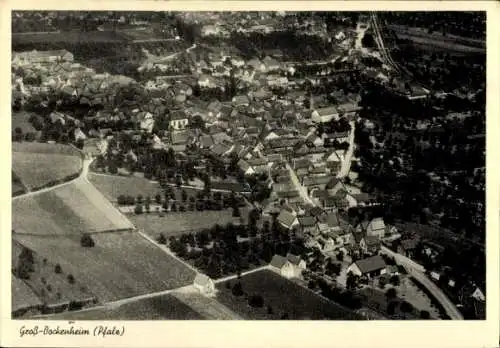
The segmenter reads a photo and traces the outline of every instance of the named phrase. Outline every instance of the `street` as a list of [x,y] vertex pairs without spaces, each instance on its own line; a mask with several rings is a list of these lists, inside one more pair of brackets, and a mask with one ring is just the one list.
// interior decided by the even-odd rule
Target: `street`
[[462,320],[464,319],[461,313],[456,307],[448,298],[439,287],[435,284],[424,274],[425,270],[423,266],[420,265],[408,258],[400,254],[394,252],[387,248],[382,245],[382,252],[390,256],[394,257],[397,263],[404,266],[410,275],[412,276],[424,285],[434,296],[440,303],[444,308],[449,316],[454,320]]

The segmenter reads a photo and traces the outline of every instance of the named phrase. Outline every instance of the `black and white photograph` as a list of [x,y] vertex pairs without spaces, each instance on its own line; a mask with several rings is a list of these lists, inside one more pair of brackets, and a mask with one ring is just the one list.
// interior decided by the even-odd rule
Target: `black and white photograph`
[[115,11],[11,10],[11,314],[12,320],[48,321],[155,321],[182,320],[355,321],[486,320],[486,11],[122,11],[117,3]]

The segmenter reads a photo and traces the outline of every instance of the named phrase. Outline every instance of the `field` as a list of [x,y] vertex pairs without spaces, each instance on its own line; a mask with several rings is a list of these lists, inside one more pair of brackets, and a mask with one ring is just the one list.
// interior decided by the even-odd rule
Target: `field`
[[137,177],[127,177],[104,175],[89,173],[88,178],[91,183],[110,201],[116,201],[118,196],[123,195],[130,195],[136,197],[141,194],[143,197],[150,196],[153,198],[157,194],[163,192],[159,184],[151,182],[145,178]]
[[14,172],[12,172],[12,196],[16,196],[25,193],[26,189],[23,184]]
[[159,248],[142,237],[135,232],[115,232],[111,233],[100,233],[91,235],[96,245],[91,248],[85,248],[80,245],[79,239],[71,236],[45,236],[23,235],[14,234],[15,240],[36,252],[40,257],[47,258],[54,264],[58,263],[65,272],[72,275],[102,302],[106,302],[185,286],[193,281],[195,273],[180,262],[163,251]]
[[[328,319],[339,320],[358,320],[362,318],[332,302],[327,300],[300,286],[278,275],[271,271],[264,270],[243,276],[240,280],[244,292],[250,295],[260,294],[264,300],[264,308],[254,308],[249,306],[244,298],[240,297],[235,297],[226,286],[226,282],[218,283],[216,286],[219,291],[217,298],[220,302],[242,316],[246,319],[257,320],[279,320],[285,312],[288,314],[290,320],[301,320],[305,319],[316,320]],[[272,307],[273,314],[268,314],[267,307]],[[231,280],[231,285],[235,284],[237,280]]]
[[78,151],[68,146],[37,143],[22,143],[14,142],[12,145],[12,169],[25,185],[31,190],[36,190],[47,186],[51,186],[63,181],[69,177],[78,175],[82,167],[82,160]]
[[17,232],[32,235],[78,235],[82,233],[124,229],[133,228],[132,224],[114,208],[110,202],[96,189],[89,183],[80,179],[67,185],[36,195],[25,197],[19,197],[12,202],[12,228]]
[[466,53],[480,53],[484,54],[487,50],[484,48],[471,46],[458,43],[454,42],[445,41],[428,37],[423,37],[409,34],[401,33],[397,33],[398,39],[406,40],[410,40],[417,45],[434,47],[446,50],[461,52]]
[[[41,257],[37,254],[33,252],[34,266],[34,272],[31,272],[29,279],[21,280],[16,278],[13,282],[17,284],[24,283],[35,295],[39,299],[45,304],[51,305],[56,304],[67,304],[71,301],[86,301],[91,302],[95,298],[93,294],[83,287],[79,280],[75,279],[73,284],[70,284],[68,280],[69,273],[63,268],[60,273],[55,273],[55,264],[49,260]],[[23,249],[23,247],[17,243],[12,243],[12,266],[14,269],[17,265],[18,259]],[[30,302],[29,298],[25,299],[22,291],[21,298],[14,300],[18,303],[26,302],[27,307]],[[20,295],[13,292],[13,299]]]
[[[218,224],[222,226],[230,223],[234,223],[236,218],[232,218],[232,210],[228,209],[220,211],[200,211],[176,213],[166,213],[163,217],[155,213],[137,215],[129,213],[128,218],[134,223],[137,228],[142,230],[152,238],[156,238],[160,233],[164,233],[166,237],[179,235],[190,232],[198,231],[212,226]],[[241,217],[246,218],[248,215],[248,208],[240,208]]]
[[23,111],[19,112],[12,112],[12,123],[11,127],[13,130],[18,127],[23,131],[23,135],[29,132],[36,132],[35,128],[32,125],[29,121],[29,120],[32,115],[31,113]]
[[41,300],[38,297],[25,282],[19,279],[12,275],[11,287],[12,295],[12,312],[27,308],[32,307],[38,306],[42,304]]
[[55,320],[201,320],[205,318],[201,315],[170,294],[140,300],[111,309],[99,308],[76,312],[67,312],[51,316],[45,317],[42,319]]
[[34,43],[43,43],[47,42],[54,43],[68,43],[72,44],[77,43],[106,43],[125,42],[127,39],[111,31],[93,31],[84,33],[77,31],[73,32],[32,33],[12,34],[12,45],[18,45]]

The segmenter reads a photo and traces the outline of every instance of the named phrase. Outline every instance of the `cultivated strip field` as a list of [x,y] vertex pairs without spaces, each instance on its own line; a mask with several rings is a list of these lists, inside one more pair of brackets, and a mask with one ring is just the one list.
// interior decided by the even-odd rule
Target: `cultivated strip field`
[[15,142],[12,145],[12,169],[28,189],[35,190],[48,186],[52,186],[65,181],[72,176],[76,177],[82,168],[82,159],[80,153],[76,150],[69,146],[61,145],[38,143],[29,143],[25,142],[21,143]]
[[242,320],[243,318],[221,303],[216,300],[217,299],[207,297],[201,294],[193,287],[193,291],[188,292],[186,291],[175,291],[171,293],[171,295],[195,310],[209,320]]
[[26,309],[32,307],[36,307],[42,305],[41,301],[32,289],[23,281],[19,279],[12,275],[11,285],[12,299],[12,313],[22,309]]
[[83,180],[77,180],[69,184],[41,194],[25,197],[20,197],[13,201],[12,228],[17,232],[38,235],[66,235],[134,228],[132,224],[116,210],[108,200],[90,184]]
[[[250,296],[259,294],[263,297],[264,303],[264,308],[254,308],[249,306],[246,300],[242,296],[238,297],[234,296],[226,286],[226,282],[217,283],[216,287],[219,291],[217,297],[218,301],[225,305],[246,319],[255,320],[274,320],[279,319],[286,312],[291,320],[301,320],[305,319],[318,320],[326,319],[341,320],[358,320],[362,318],[338,305],[319,296],[305,288],[288,280],[269,270],[265,270],[245,275],[239,280],[231,280],[229,284],[233,285],[238,281],[240,281],[244,292]],[[267,313],[267,305],[272,308],[273,314]]]
[[80,245],[80,239],[72,236],[39,236],[14,234],[15,240],[38,253],[42,257],[47,257],[54,263],[59,263],[65,272],[70,273],[96,295],[100,302],[106,302],[154,292],[177,288],[192,283],[196,274],[176,259],[167,254],[135,232],[125,232],[101,233],[91,235],[96,245],[91,248],[85,248]]
[[144,299],[122,305],[120,307],[111,309],[103,308],[99,308],[75,312],[67,312],[51,316],[44,317],[41,319],[54,320],[148,320],[200,320],[205,319],[204,317],[182,302],[171,295],[167,294],[151,298]]

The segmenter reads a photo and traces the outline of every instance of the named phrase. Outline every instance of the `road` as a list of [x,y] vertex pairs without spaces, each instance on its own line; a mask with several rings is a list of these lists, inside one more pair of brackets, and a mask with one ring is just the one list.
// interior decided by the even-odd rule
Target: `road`
[[382,245],[382,252],[390,256],[394,257],[397,263],[404,266],[410,275],[417,279],[420,282],[429,290],[445,309],[447,314],[454,320],[462,320],[464,319],[461,313],[437,285],[432,282],[425,274],[425,268],[412,260],[400,254],[394,252]]
[[26,192],[26,193],[13,197],[12,196],[12,200],[21,199],[19,198],[24,198],[40,194],[65,186],[80,180],[87,180],[87,176],[89,167],[93,160],[85,159],[83,160],[82,161],[82,169],[79,176],[71,180],[52,186],[44,188],[39,190]]
[[[245,272],[242,272],[241,275],[242,276],[260,271],[267,269],[271,269],[269,265],[265,265]],[[238,278],[238,275],[234,274],[236,275],[231,275],[229,276],[217,279],[213,282],[218,283],[219,283]]]
[[354,139],[355,141],[354,133],[355,135],[355,126],[356,126],[354,121],[350,121],[349,123],[351,127],[351,130],[349,136],[349,147],[345,153],[344,158],[344,159],[341,164],[341,168],[338,174],[337,173],[337,178],[343,178],[347,176],[349,174],[352,163],[352,159],[354,152],[355,144]]
[[314,203],[309,196],[307,192],[307,190],[300,182],[294,170],[293,170],[288,162],[286,162],[286,167],[289,171],[292,183],[298,191],[303,200],[309,203],[313,206],[317,206],[318,205]]
[[148,52],[148,57],[144,63],[137,69],[139,72],[144,70],[145,69],[147,64],[151,63],[153,64],[161,62],[172,59],[184,52],[188,53],[192,50],[198,46],[194,44],[185,50],[173,53],[165,57],[159,57],[152,55],[151,56]]

